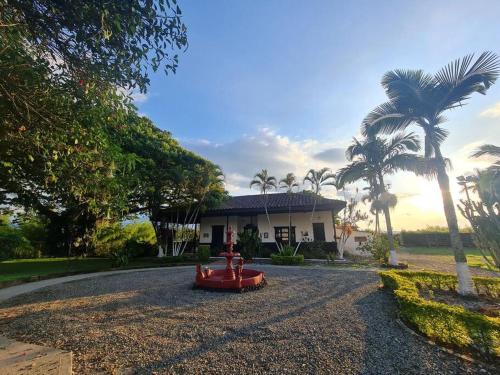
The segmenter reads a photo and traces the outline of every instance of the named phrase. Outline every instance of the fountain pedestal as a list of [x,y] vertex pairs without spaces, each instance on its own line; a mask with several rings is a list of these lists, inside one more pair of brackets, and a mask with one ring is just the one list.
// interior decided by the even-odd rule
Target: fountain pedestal
[[[233,252],[233,232],[230,226],[227,232],[227,251],[218,255],[226,257],[226,268],[217,270],[208,269],[202,270],[200,264],[196,265],[196,272],[195,287],[205,289],[228,291],[244,291],[258,289],[266,284],[263,272],[250,269],[243,269],[244,262],[239,253]],[[233,257],[240,257],[236,269],[233,266]]]

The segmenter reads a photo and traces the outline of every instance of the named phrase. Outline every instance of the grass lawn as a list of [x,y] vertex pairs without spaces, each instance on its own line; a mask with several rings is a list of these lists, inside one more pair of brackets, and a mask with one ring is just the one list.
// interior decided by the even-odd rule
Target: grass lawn
[[[108,270],[113,268],[111,259],[101,258],[41,258],[37,259],[21,259],[0,261],[0,283],[4,283],[19,280],[24,280],[28,281],[34,278],[43,277],[52,277],[67,274],[92,272]],[[130,260],[128,265],[119,269],[156,267],[172,265],[159,258],[138,258]]]
[[[453,256],[453,251],[451,248],[443,247],[402,247],[400,250],[403,252],[407,252],[410,254],[420,255],[443,256]],[[492,270],[496,271],[500,271],[499,269],[491,266],[485,261],[479,249],[475,248],[464,248],[467,258],[469,266],[474,267],[478,267]]]

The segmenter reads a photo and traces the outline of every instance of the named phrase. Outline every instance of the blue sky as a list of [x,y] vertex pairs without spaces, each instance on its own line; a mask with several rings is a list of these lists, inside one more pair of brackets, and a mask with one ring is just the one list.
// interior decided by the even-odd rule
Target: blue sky
[[[379,83],[384,72],[396,68],[421,68],[432,73],[450,61],[469,53],[490,50],[500,53],[500,1],[271,1],[193,1],[179,1],[188,30],[189,49],[181,55],[177,74],[166,77],[161,73],[152,75],[150,88],[146,96],[137,95],[136,103],[140,112],[148,116],[160,127],[170,131],[185,146],[217,162],[226,172],[230,192],[234,194],[248,194],[248,182],[256,170],[267,168],[278,177],[291,170],[301,177],[308,168],[327,166],[336,169],[345,163],[341,153],[352,137],[358,133],[360,121],[372,108],[386,99]],[[448,115],[451,134],[444,147],[445,153],[458,161],[461,168],[455,167],[455,173],[460,174],[471,166],[467,160],[467,150],[481,142],[500,143],[500,108],[495,112],[495,104],[500,102],[500,83],[486,95],[473,97],[469,105]],[[421,195],[422,186],[411,188],[402,182],[414,178],[410,176],[395,176],[393,184],[394,193],[402,195],[395,214],[401,216],[401,222],[418,226],[443,223],[439,207],[434,208],[435,220],[430,220],[430,213],[413,213],[410,196]],[[418,217],[422,223],[414,224]]]

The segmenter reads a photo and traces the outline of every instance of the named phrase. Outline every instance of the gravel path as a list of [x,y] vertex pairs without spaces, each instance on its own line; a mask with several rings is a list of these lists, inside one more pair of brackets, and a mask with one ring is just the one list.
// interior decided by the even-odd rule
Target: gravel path
[[487,372],[421,341],[398,326],[395,321],[395,303],[390,295],[378,289],[378,278],[374,272],[365,270],[348,270],[314,267],[278,267],[259,265],[266,273],[270,285],[262,290],[244,294],[230,294],[191,290],[194,269],[165,269],[101,277],[53,286],[0,303],[0,333],[22,341],[70,350],[74,352],[74,369],[76,374],[116,373],[163,374],[387,374],[454,374]]
[[[456,274],[455,262],[452,255],[439,255],[417,254],[411,254],[401,250],[398,255],[400,261],[408,263],[410,270],[431,270],[439,272],[451,273]],[[470,271],[473,276],[481,276],[496,277],[500,276],[499,272],[477,267],[469,267]]]

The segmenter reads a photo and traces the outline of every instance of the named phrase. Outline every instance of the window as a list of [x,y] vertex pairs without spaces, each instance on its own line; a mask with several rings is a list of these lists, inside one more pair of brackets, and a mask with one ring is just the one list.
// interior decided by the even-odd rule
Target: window
[[354,239],[355,242],[357,242],[361,245],[362,242],[366,242],[367,241],[367,237],[363,236],[355,236]]
[[[287,226],[285,227],[275,227],[275,236],[276,240],[280,243],[286,243],[286,245],[289,241],[289,227]],[[293,225],[291,228],[291,236],[290,238],[292,243],[296,242],[295,241],[295,228]]]

